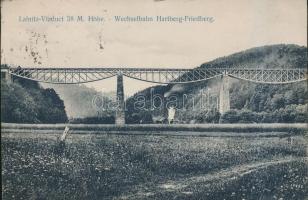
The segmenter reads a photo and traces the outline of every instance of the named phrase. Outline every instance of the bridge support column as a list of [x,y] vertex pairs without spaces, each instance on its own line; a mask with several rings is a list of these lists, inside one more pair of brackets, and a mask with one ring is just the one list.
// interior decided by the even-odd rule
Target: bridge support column
[[123,81],[123,77],[122,73],[119,73],[117,76],[117,98],[117,106],[115,118],[115,124],[120,125],[124,125],[125,123],[125,112],[124,95]]
[[12,76],[9,72],[9,69],[5,69],[1,68],[1,79],[5,80],[7,83],[11,83],[12,81]]
[[226,75],[223,75],[221,84],[220,88],[219,105],[219,112],[222,114],[229,110],[230,110],[230,104],[229,87],[230,87],[229,82],[229,76],[225,74]]

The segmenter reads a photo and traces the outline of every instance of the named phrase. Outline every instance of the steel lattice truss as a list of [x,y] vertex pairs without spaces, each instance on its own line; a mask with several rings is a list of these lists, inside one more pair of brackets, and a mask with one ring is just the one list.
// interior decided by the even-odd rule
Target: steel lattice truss
[[302,81],[307,79],[307,70],[303,69],[229,69],[227,72],[228,75],[239,79],[255,82],[260,83],[280,84],[285,83],[290,83],[295,82]]
[[245,69],[227,68],[205,68],[187,69],[143,68],[23,68],[17,67],[19,68],[9,68],[9,73],[14,75],[20,77],[37,81],[58,84],[74,84],[92,82],[112,77],[121,74],[128,77],[144,81],[156,83],[161,83],[165,84],[170,83],[185,83],[196,82],[211,79],[219,76],[226,75],[236,78],[254,82],[263,83],[278,84],[302,81],[307,79],[307,69],[255,69],[249,68]]

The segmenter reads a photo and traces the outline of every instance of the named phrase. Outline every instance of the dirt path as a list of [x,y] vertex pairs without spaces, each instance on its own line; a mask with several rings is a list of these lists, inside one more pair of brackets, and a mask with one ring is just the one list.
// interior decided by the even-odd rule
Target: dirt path
[[222,184],[227,181],[238,178],[247,174],[253,173],[253,172],[267,168],[267,167],[297,161],[305,161],[308,165],[308,157],[283,157],[285,158],[275,159],[275,160],[251,163],[238,166],[235,166],[215,172],[203,175],[190,177],[186,178],[182,178],[177,180],[172,180],[154,185],[147,186],[143,185],[140,185],[135,188],[133,194],[124,195],[118,198],[121,199],[142,199],[153,196],[158,193],[163,194],[169,192],[176,192],[181,193],[187,195],[192,195],[193,192],[186,189],[190,186],[200,184],[210,187],[212,183],[218,184]]

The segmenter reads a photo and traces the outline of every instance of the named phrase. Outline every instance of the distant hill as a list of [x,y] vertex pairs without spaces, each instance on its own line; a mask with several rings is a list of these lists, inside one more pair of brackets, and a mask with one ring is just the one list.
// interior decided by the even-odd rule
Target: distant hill
[[[114,112],[101,109],[101,102],[104,98],[105,103],[112,100],[116,94],[110,93],[103,93],[105,94],[100,93],[94,89],[83,85],[82,84],[78,85],[69,85],[53,84],[49,84],[43,83],[42,85],[46,88],[51,87],[57,92],[64,102],[66,111],[70,119],[76,119],[76,121],[82,122],[81,118],[85,118],[93,120],[96,116],[103,119],[107,116],[113,116]],[[102,123],[101,119],[98,120]]]
[[[178,96],[176,105],[179,109],[176,114],[176,121],[183,123],[216,123],[220,120],[222,122],[304,122],[307,117],[305,110],[307,107],[307,86],[305,82],[283,85],[275,85],[257,84],[245,81],[232,79],[230,92],[231,106],[231,111],[222,116],[217,111],[217,102],[220,80],[214,79],[212,80],[195,83],[158,86],[148,88],[136,94],[127,100],[127,106],[129,109],[127,112],[127,121],[130,123],[138,123],[143,118],[152,119],[162,118],[166,117],[166,110],[151,109],[152,104],[150,100],[151,93],[164,97],[164,101],[168,102],[168,97],[173,96]],[[219,58],[201,65],[200,68],[226,68],[230,67],[247,68],[307,68],[307,47],[290,44],[273,45],[253,48],[227,56]],[[142,94],[146,96],[146,110],[135,109],[134,106],[137,97]],[[202,104],[204,95],[201,91],[209,92],[209,97],[205,108],[195,107],[199,104]],[[183,95],[190,97],[184,100]]]
[[215,60],[203,64],[199,67],[205,68],[209,67],[216,68],[223,67],[221,68],[235,67],[258,68],[266,69],[267,68],[277,68],[281,69],[286,68],[307,68],[307,47],[290,44],[289,45],[283,44],[278,44],[276,45],[272,45],[252,48],[241,52],[235,53],[231,55],[215,59]]

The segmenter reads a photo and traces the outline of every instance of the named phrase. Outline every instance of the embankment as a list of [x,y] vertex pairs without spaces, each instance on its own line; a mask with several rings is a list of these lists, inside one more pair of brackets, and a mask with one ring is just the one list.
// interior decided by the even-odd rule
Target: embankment
[[131,125],[126,125],[118,126],[120,125],[86,124],[24,124],[2,123],[1,126],[1,132],[6,133],[62,133],[65,127],[69,125],[70,133],[75,134],[129,134],[152,135],[181,135],[204,136],[279,136],[283,136],[303,134],[307,133],[307,124],[296,123],[292,124],[226,124],[174,124],[170,125],[166,124],[153,124]]

